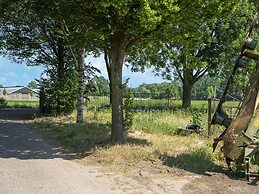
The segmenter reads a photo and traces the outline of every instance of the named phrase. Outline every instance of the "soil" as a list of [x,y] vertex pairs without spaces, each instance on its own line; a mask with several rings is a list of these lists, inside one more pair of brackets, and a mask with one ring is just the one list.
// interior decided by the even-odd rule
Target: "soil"
[[130,172],[126,173],[118,173],[110,171],[107,167],[93,164],[83,165],[71,160],[71,154],[65,152],[59,147],[53,144],[35,129],[26,124],[26,120],[30,119],[35,110],[31,109],[0,109],[0,178],[0,193],[8,194],[19,193],[60,193],[64,194],[69,193],[143,193],[184,193],[189,194],[204,193],[242,193],[251,194],[259,193],[258,179],[252,179],[249,183],[243,179],[238,179],[230,173],[226,171],[220,172],[207,172],[203,174],[192,173],[181,169],[164,167],[160,161],[145,161],[137,166],[132,166]]

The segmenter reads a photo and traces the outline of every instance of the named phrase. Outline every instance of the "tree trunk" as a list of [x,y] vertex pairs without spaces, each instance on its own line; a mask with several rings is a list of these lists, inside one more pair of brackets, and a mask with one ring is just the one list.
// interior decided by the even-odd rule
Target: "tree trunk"
[[112,40],[112,45],[109,51],[109,55],[111,66],[111,87],[112,93],[111,92],[112,107],[112,124],[111,139],[114,141],[119,142],[123,142],[124,140],[123,133],[124,129],[123,124],[123,110],[122,105],[123,101],[122,88],[122,67],[125,59],[127,42],[125,38],[124,38],[118,37],[120,38],[114,38],[114,40]]
[[191,106],[191,96],[193,84],[192,86],[190,83],[186,82],[184,83],[183,84],[183,92],[182,103],[182,107],[185,108],[190,108]]
[[191,106],[191,101],[192,89],[194,84],[193,82],[194,78],[192,72],[193,74],[192,70],[184,70],[183,75],[183,86],[182,103],[182,107],[185,108],[190,108]]
[[78,58],[77,70],[78,76],[78,91],[77,108],[77,123],[83,123],[83,103],[84,97],[83,99],[84,91],[83,93],[84,79],[84,56],[85,52],[83,48],[79,48],[77,52]]

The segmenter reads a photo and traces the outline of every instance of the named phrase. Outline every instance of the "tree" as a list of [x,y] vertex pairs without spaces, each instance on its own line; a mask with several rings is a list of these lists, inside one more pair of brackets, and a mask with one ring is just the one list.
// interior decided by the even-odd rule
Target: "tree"
[[96,86],[96,92],[100,95],[107,95],[111,92],[110,91],[109,81],[102,76],[97,76],[99,77],[95,77],[93,80],[93,81]]
[[2,83],[1,85],[0,83],[0,87],[3,87]]
[[[176,29],[181,22],[182,24],[191,18],[186,19],[186,13],[193,4],[196,10],[197,6],[199,9],[208,7],[213,15],[229,5],[236,1],[200,1],[196,0],[180,2],[173,0],[156,1],[150,0],[128,0],[118,1],[114,0],[108,1],[99,1],[95,0],[85,1],[81,0],[75,1],[61,0],[53,1],[47,0],[43,2],[38,0],[30,0],[37,9],[45,9],[46,15],[61,21],[66,21],[66,25],[70,28],[80,25],[85,28],[79,28],[83,31],[88,30],[87,37],[94,42],[94,46],[102,52],[106,52],[108,56],[110,64],[111,79],[112,119],[112,127],[111,136],[114,141],[123,141],[123,122],[122,99],[122,68],[126,56],[130,48],[137,43],[143,43],[143,40],[152,41],[151,37],[161,39],[161,33],[165,32],[170,27]],[[187,12],[191,14],[193,12]]]
[[[157,72],[162,75],[165,79],[174,80],[180,80],[182,84],[182,107],[187,108],[191,106],[191,97],[193,86],[206,74],[216,74],[224,64],[232,64],[240,46],[240,42],[244,36],[245,29],[244,23],[246,22],[246,18],[250,18],[253,13],[253,6],[247,1],[238,1],[233,11],[230,11],[216,17],[208,17],[207,15],[208,9],[199,9],[195,6],[189,10],[192,17],[190,20],[180,24],[177,30],[172,31],[172,34],[179,38],[172,37],[165,41],[156,42],[155,44],[148,44],[138,49],[133,50],[132,59],[129,57],[129,62],[133,63],[133,69],[138,70],[146,66],[154,66]],[[201,23],[198,27],[194,23]],[[207,17],[199,17],[203,15]],[[186,12],[186,17],[189,15]]]
[[[110,62],[111,78],[111,84],[112,114],[112,131],[111,136],[114,141],[123,141],[123,121],[122,98],[122,68],[128,48],[132,45],[156,31],[160,30],[165,24],[163,23],[168,23],[172,14],[178,11],[178,6],[174,5],[174,0],[162,1],[159,6],[157,3],[146,1],[127,1],[127,0],[118,2],[116,1],[91,1],[80,1],[75,3],[71,2],[67,2],[63,7],[66,14],[67,12],[66,7],[70,8],[72,7],[77,10],[75,18],[78,20],[71,23],[80,23],[77,21],[88,23],[98,36],[98,42],[94,45],[104,51],[106,51]],[[58,5],[61,7],[65,4],[62,0],[62,4]]]
[[6,96],[7,94],[7,92],[5,88],[3,91],[3,95]]
[[38,87],[38,86],[36,81],[32,81],[28,83],[27,87],[34,89],[37,89]]
[[136,88],[134,90],[134,96],[137,97],[157,99],[161,99],[163,98],[167,99],[174,98],[179,98],[179,86],[175,83],[164,82],[162,83],[146,84],[142,84]]
[[57,22],[50,18],[45,16],[39,9],[35,10],[29,2],[13,1],[2,1],[1,3],[0,32],[1,30],[0,38],[0,42],[2,46],[1,54],[10,56],[13,60],[19,63],[24,62],[28,65],[42,65],[46,67],[45,72],[49,80],[42,78],[40,81],[40,87],[46,87],[44,90],[49,100],[45,101],[50,109],[57,114],[67,113],[73,111],[76,98],[75,89],[77,80],[75,77],[76,63],[73,59],[73,53],[66,36],[62,32],[62,24]]

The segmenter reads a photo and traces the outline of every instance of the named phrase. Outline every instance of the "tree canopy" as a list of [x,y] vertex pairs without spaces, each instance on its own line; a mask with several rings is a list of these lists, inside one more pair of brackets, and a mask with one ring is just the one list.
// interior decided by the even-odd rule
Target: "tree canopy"
[[[188,21],[183,24],[180,24],[176,30],[172,29],[172,34],[176,33],[177,38],[168,36],[167,40],[154,42],[131,49],[131,55],[127,60],[133,65],[132,69],[138,71],[151,66],[155,67],[157,73],[162,75],[165,79],[174,80],[181,80],[183,89],[182,90],[183,107],[190,107],[191,103],[191,92],[194,85],[203,76],[208,73],[214,75],[223,70],[222,67],[231,67],[240,48],[240,44],[245,34],[247,19],[253,16],[255,8],[249,1],[238,1],[233,9],[221,15],[214,15],[214,17],[207,17],[208,10],[206,9],[192,9],[193,12],[191,22]],[[205,18],[203,17],[199,18],[199,15],[206,16]],[[193,24],[201,22],[198,26]]]
[[[37,16],[34,22],[32,19],[32,24],[38,24],[42,21],[47,21],[47,25],[54,23],[57,27],[58,40],[61,36],[64,41],[78,48],[85,48],[89,51],[106,53],[110,64],[112,115],[112,129],[111,136],[114,141],[123,141],[123,133],[122,86],[122,68],[126,57],[131,55],[130,48],[141,47],[148,44],[156,44],[159,42],[166,43],[168,39],[174,43],[183,43],[188,45],[184,47],[184,52],[189,52],[188,57],[196,63],[196,58],[191,57],[194,51],[201,47],[194,42],[203,43],[200,33],[206,29],[207,22],[231,13],[235,9],[235,5],[238,0],[208,0],[204,1],[196,0],[188,0],[184,1],[170,0],[157,1],[151,0],[105,0],[101,1],[95,0],[78,0],[74,1],[62,0],[47,0],[43,1],[37,0],[31,0],[21,1],[13,0],[12,2],[3,0],[1,3],[3,9],[6,5],[15,6],[19,5],[30,8]],[[209,30],[206,35],[210,35]],[[37,18],[41,19],[39,22]]]

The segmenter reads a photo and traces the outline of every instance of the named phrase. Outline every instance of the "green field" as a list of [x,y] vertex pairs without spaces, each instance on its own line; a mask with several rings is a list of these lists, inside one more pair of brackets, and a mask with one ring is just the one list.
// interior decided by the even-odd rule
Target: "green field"
[[[173,110],[180,109],[181,107],[182,102],[181,100],[177,100],[157,99],[134,99],[132,109],[135,110],[143,111],[156,110]],[[98,108],[104,108],[109,106],[109,97],[105,96],[93,96],[89,97],[90,101],[86,102],[86,106],[91,109],[95,107]],[[206,111],[208,107],[208,102],[205,100],[192,100],[191,110],[195,110],[202,111]],[[234,101],[229,101],[224,104],[224,107],[228,109],[233,107],[237,107],[239,103],[240,102]],[[212,106],[215,107],[217,104],[216,100],[215,102],[212,102]]]
[[39,105],[39,101],[37,100],[33,101],[19,100],[7,100],[7,107],[10,108],[37,108]]

